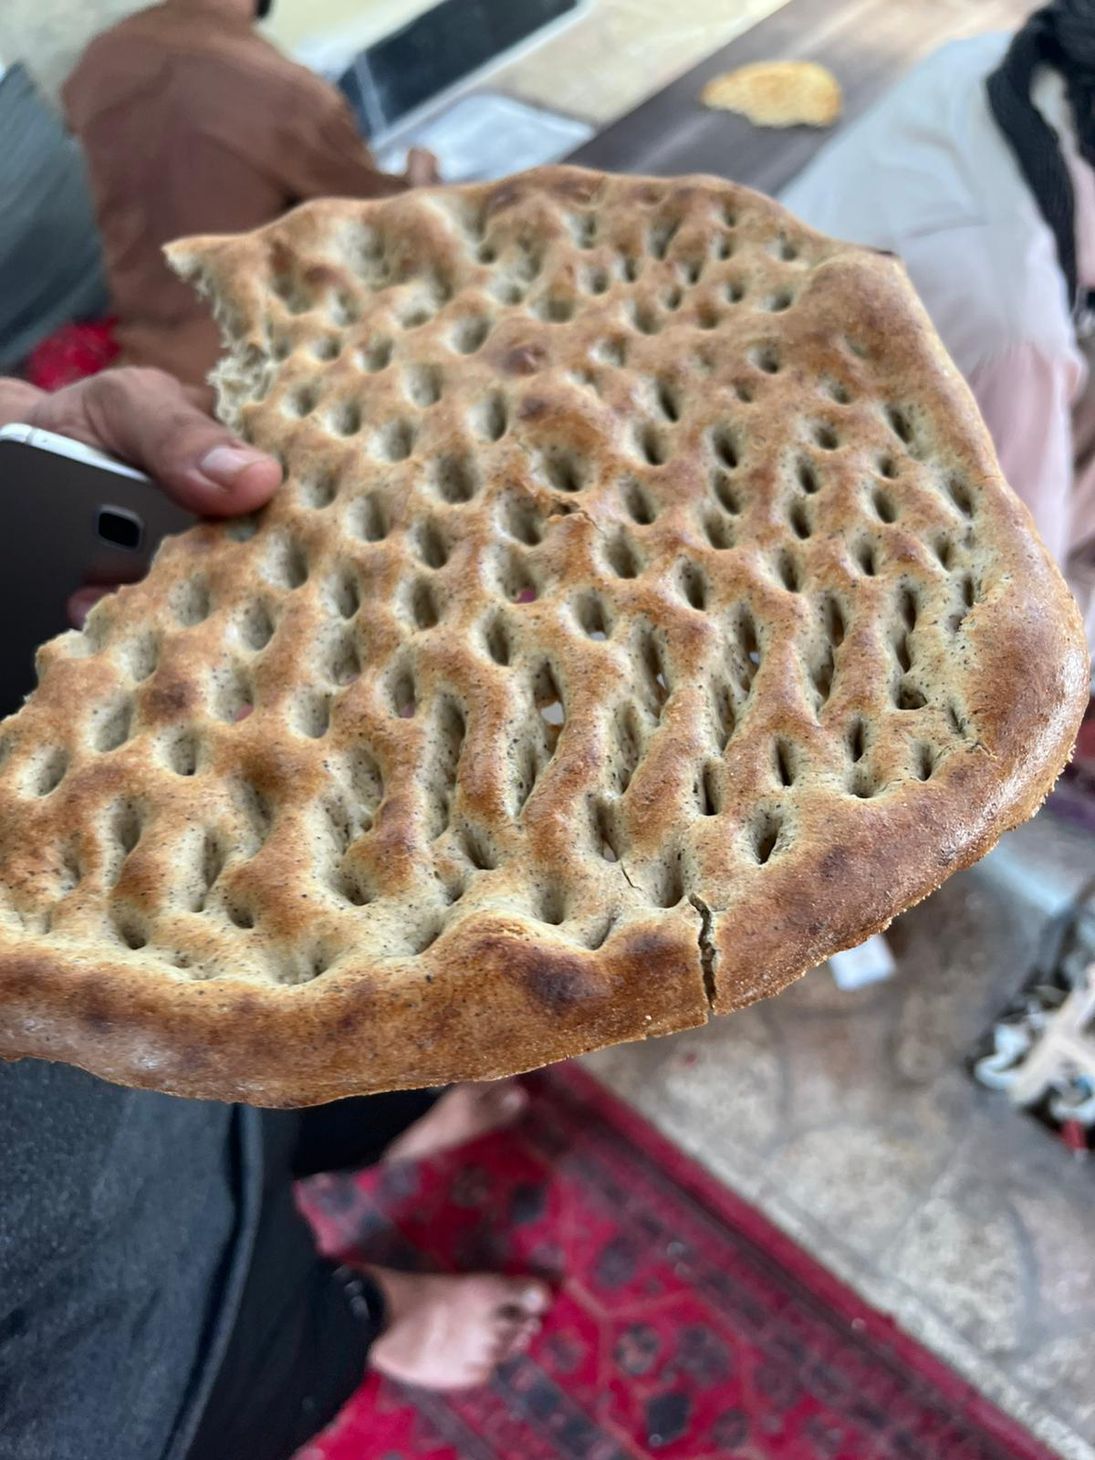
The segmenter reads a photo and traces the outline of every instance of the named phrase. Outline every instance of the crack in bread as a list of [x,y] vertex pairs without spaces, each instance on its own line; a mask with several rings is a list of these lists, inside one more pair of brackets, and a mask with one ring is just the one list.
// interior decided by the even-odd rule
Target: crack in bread
[[997,465],[976,408],[894,260],[813,234],[770,200],[717,179],[619,179],[559,166],[486,185],[416,192],[380,202],[315,202],[248,236],[182,241],[168,256],[213,299],[227,342],[216,377],[222,418],[285,464],[286,484],[256,517],[198,527],[164,543],[145,582],[122,589],[39,654],[39,689],[0,729],[0,1053],[68,1059],[110,1079],[191,1095],[282,1105],[521,1070],[613,1042],[677,1030],[776,992],[809,967],[882,927],[1038,807],[1066,757],[1086,698],[1087,656],[1076,608]]

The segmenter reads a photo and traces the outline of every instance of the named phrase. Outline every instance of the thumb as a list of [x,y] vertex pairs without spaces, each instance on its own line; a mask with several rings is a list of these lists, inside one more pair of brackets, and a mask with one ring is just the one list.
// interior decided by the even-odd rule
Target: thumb
[[124,367],[106,371],[39,401],[33,423],[78,438],[107,451],[146,472],[180,505],[200,515],[234,515],[251,511],[265,503],[281,483],[282,471],[276,459],[245,444],[191,401],[177,380],[158,370]]

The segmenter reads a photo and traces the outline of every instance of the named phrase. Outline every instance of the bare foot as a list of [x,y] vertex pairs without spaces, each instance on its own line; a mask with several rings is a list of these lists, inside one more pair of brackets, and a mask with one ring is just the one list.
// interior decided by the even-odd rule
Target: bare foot
[[551,1297],[545,1285],[532,1279],[513,1279],[492,1275],[452,1276],[403,1273],[381,1268],[368,1269],[380,1287],[388,1305],[388,1325],[369,1351],[369,1364],[383,1374],[436,1391],[469,1388],[486,1382],[498,1365],[527,1347],[538,1331]]
[[515,1121],[528,1105],[528,1093],[514,1080],[504,1080],[495,1082],[458,1084],[446,1091],[425,1114],[392,1142],[385,1151],[383,1161],[388,1162],[420,1159],[457,1146]]

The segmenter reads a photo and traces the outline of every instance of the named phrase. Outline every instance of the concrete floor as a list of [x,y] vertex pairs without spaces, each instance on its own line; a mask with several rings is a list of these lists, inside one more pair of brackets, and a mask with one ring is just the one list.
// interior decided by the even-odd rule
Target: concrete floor
[[[1044,815],[979,868],[959,876],[890,930],[900,969],[891,981],[852,994],[838,992],[826,968],[816,970],[779,998],[682,1036],[603,1052],[587,1061],[592,1070],[739,1193],[751,1200],[838,1274],[1066,1457],[1095,1458],[1095,1169],[1074,1157],[1036,1122],[970,1080],[963,1064],[971,1047],[1021,982],[1045,914],[1037,899],[1040,874],[1058,900],[1064,885],[1095,870],[1095,845]],[[1015,864],[1031,868],[1029,884],[1016,892]]]

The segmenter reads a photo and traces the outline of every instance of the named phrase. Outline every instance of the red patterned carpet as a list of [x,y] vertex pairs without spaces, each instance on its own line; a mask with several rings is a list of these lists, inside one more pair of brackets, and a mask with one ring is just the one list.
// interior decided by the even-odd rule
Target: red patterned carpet
[[840,1283],[580,1070],[561,1066],[528,1079],[535,1100],[523,1125],[417,1167],[353,1177],[319,1177],[301,1187],[302,1202],[326,1250],[409,1268],[541,1272],[558,1284],[558,1302],[532,1352],[507,1366],[488,1389],[442,1399],[371,1377],[332,1425],[298,1460],[728,1460],[1049,1460],[1049,1452]]

